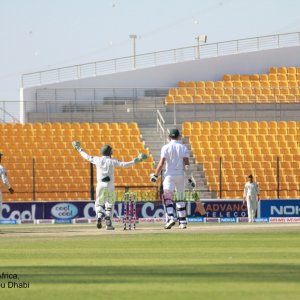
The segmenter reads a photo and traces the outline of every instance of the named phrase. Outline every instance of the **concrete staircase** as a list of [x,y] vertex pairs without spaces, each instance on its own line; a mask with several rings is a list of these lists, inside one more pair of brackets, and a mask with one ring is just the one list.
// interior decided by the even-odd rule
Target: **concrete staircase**
[[[201,198],[206,199],[215,198],[216,196],[214,192],[210,192],[207,185],[207,181],[205,177],[205,173],[203,170],[203,164],[196,164],[191,149],[188,139],[184,138],[183,137],[182,141],[188,148],[190,151],[190,167],[193,173],[193,175],[196,181],[197,186],[197,190],[201,191]],[[150,152],[153,156],[156,167],[159,161],[161,148],[164,144],[164,140],[157,131],[156,127],[140,127],[142,138],[145,144],[145,147],[149,148]],[[166,125],[167,128],[175,127],[171,125]]]

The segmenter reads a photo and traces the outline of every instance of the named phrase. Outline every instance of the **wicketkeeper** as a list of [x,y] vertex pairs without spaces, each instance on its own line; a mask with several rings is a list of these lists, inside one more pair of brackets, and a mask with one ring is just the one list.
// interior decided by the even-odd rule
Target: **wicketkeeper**
[[136,158],[129,162],[118,161],[118,160],[111,158],[112,152],[112,147],[109,145],[104,145],[100,150],[102,157],[88,155],[81,147],[79,141],[73,141],[72,145],[79,153],[85,159],[96,166],[97,172],[97,181],[96,194],[95,209],[97,218],[97,227],[98,229],[102,228],[102,220],[105,219],[106,225],[106,230],[113,230],[115,229],[112,224],[112,219],[114,204],[115,195],[114,174],[114,167],[121,167],[126,168],[143,161],[147,159],[147,155],[140,153]]
[[255,218],[257,207],[257,203],[260,199],[259,194],[259,187],[255,181],[254,183],[253,176],[250,174],[248,177],[248,181],[245,185],[243,199],[244,199],[243,204],[247,201],[248,218],[248,222],[252,224],[255,220]]
[[[166,170],[164,174],[165,177],[163,183],[163,202],[165,206],[166,214],[166,220],[165,229],[169,229],[175,225],[176,221],[176,210],[178,216],[179,224],[179,228],[184,229],[187,227],[187,218],[185,195],[185,171],[188,178],[188,183],[194,186],[194,181],[190,178],[189,163],[189,152],[186,146],[179,141],[180,137],[179,129],[170,129],[169,134],[170,142],[162,147],[160,161],[154,174],[150,174],[150,182],[156,182],[161,171],[166,162]],[[176,209],[174,208],[174,201],[176,197]]]
[[[4,154],[0,152],[0,176],[3,183],[7,189],[8,189],[9,193],[13,194],[14,192],[14,191],[9,182],[5,168],[1,165],[1,160],[3,155]],[[0,218],[2,215],[2,192],[0,188]]]

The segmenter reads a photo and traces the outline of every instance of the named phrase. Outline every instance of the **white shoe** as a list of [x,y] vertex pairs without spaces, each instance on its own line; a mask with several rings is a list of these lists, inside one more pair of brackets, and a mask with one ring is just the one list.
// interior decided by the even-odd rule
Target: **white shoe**
[[170,220],[165,224],[164,228],[166,229],[170,229],[175,225],[175,221],[171,219],[172,220]]
[[187,225],[185,224],[180,224],[179,227],[179,229],[186,229],[187,227]]

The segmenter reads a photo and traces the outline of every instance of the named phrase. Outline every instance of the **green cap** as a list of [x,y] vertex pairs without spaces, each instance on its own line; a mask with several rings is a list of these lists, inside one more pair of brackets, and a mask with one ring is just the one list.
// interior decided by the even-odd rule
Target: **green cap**
[[112,147],[110,145],[106,144],[102,146],[101,150],[100,150],[102,155],[106,156],[110,156],[112,153]]
[[174,128],[175,129],[170,129],[169,132],[169,137],[175,137],[175,138],[179,136],[180,134],[178,129]]

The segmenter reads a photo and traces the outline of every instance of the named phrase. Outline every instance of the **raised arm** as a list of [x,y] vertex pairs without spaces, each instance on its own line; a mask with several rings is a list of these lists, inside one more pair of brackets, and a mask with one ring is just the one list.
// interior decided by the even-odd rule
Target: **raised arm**
[[126,168],[138,163],[139,163],[146,160],[149,157],[146,154],[140,153],[138,156],[131,161],[127,162],[122,161],[114,160],[114,165],[118,167]]
[[81,147],[80,142],[76,141],[73,141],[72,144],[73,148],[78,151],[81,156],[86,160],[93,164],[97,164],[96,163],[95,157],[91,156],[84,151]]

